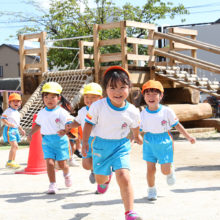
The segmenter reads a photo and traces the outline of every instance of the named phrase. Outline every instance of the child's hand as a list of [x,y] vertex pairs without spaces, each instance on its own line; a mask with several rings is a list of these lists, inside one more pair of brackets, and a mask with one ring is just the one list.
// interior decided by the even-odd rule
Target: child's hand
[[141,145],[143,144],[143,139],[141,135],[140,134],[136,137],[134,137],[133,142],[138,144]]
[[82,145],[82,154],[85,158],[87,155],[88,150],[89,152],[89,146],[88,142],[84,143]]
[[63,136],[67,133],[66,132],[63,128],[62,130],[60,130],[57,132],[59,136]]
[[195,144],[196,140],[194,137],[190,136],[188,139],[188,141],[192,142],[191,143],[191,144]]
[[22,136],[25,136],[26,134],[26,132],[21,128],[19,129]]
[[65,128],[66,133],[69,133],[70,132],[72,128],[71,124],[67,124],[66,123]]

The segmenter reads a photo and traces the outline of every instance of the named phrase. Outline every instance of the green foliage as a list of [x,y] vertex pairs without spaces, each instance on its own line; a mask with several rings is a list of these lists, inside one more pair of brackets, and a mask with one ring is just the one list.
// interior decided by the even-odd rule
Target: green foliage
[[[94,0],[93,6],[89,5],[88,0],[62,0],[64,1],[51,0],[50,8],[48,12],[41,10],[43,16],[35,18],[34,16],[26,17],[20,14],[13,14],[21,19],[30,19],[35,26],[29,27],[25,26],[17,32],[17,34],[38,32],[41,31],[46,31],[49,39],[60,39],[81,36],[93,35],[93,24],[102,24],[112,22],[116,22],[124,20],[131,20],[139,22],[151,23],[155,23],[160,19],[164,19],[167,17],[173,18],[177,15],[184,14],[188,14],[188,12],[183,5],[173,6],[173,2],[166,2],[162,0],[147,0],[145,4],[142,7],[138,6],[134,6],[128,3],[124,4],[121,8],[116,6],[112,0]],[[74,57],[78,54],[78,50],[50,49],[48,53],[48,60],[49,68],[55,66],[64,69],[73,69],[77,67],[78,63],[77,59],[73,62]],[[112,39],[120,37],[120,29],[112,29],[107,31],[100,31],[100,39]],[[129,36],[141,38],[146,38],[147,34],[143,29],[133,28],[127,28],[127,35]],[[53,46],[78,48],[78,40],[71,40],[67,41],[58,41],[53,44]],[[101,53],[114,53],[120,51],[120,45],[113,46],[101,47]],[[139,54],[146,54],[146,48],[141,46],[139,49]],[[31,4],[40,10],[39,6],[34,3],[34,1],[28,1],[28,4]],[[84,51],[87,53],[91,53],[94,49],[88,48]],[[85,64],[88,66],[92,65],[92,61],[89,61]],[[84,40],[93,41],[92,37]]]

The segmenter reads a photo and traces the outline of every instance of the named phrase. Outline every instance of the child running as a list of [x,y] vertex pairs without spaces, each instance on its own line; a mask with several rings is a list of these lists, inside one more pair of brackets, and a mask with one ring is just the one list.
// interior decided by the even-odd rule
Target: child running
[[20,107],[22,102],[21,97],[18,93],[11,93],[9,97],[9,108],[6,109],[3,113],[1,117],[2,122],[5,124],[3,131],[3,139],[5,143],[9,142],[9,143],[11,147],[9,154],[8,162],[6,163],[6,167],[8,168],[12,168],[16,169],[21,168],[19,164],[15,162],[16,152],[18,148],[18,142],[20,142],[20,136],[19,131],[23,137],[25,134],[25,132],[20,125],[20,112],[19,114],[18,110]]
[[[82,107],[78,112],[78,114],[73,123],[68,125],[71,127],[79,127],[81,124],[82,130],[84,127],[86,116],[90,107],[92,103],[102,98],[102,87],[98,84],[93,82],[86,85],[85,86],[83,90],[83,92],[84,104],[87,106]],[[90,182],[93,184],[96,182],[95,179],[93,171],[92,158],[91,143],[94,137],[93,132],[91,132],[89,139],[89,148],[87,153],[86,156],[83,156],[82,163],[83,168],[87,170],[91,170],[91,173],[89,177]]]
[[143,85],[142,89],[142,93],[147,106],[141,113],[141,130],[145,133],[144,137],[143,150],[143,158],[147,163],[147,171],[148,193],[148,200],[157,200],[157,191],[155,185],[156,162],[157,163],[161,164],[161,172],[167,176],[167,184],[171,185],[175,184],[176,180],[173,164],[173,140],[169,130],[174,127],[187,139],[193,144],[196,142],[195,138],[190,136],[178,120],[173,110],[166,106],[161,105],[160,102],[163,97],[164,90],[162,85],[159,81],[149,80]]
[[54,82],[48,82],[43,85],[42,90],[42,95],[43,101],[46,107],[39,111],[36,120],[36,125],[32,129],[28,136],[28,140],[30,141],[33,134],[40,129],[42,137],[42,145],[44,156],[47,166],[47,172],[49,179],[50,183],[49,188],[47,194],[56,194],[58,189],[56,185],[55,168],[55,161],[58,161],[59,166],[63,171],[65,181],[65,185],[69,188],[72,184],[71,176],[69,171],[69,167],[66,160],[69,159],[69,141],[67,135],[61,136],[58,135],[59,131],[64,130],[67,123],[72,122],[73,118],[66,110],[58,105],[61,97],[62,87],[58,83]]
[[142,145],[142,138],[139,132],[140,114],[138,109],[133,105],[127,102],[126,99],[128,97],[131,84],[128,71],[119,66],[114,66],[107,69],[104,74],[103,87],[106,91],[107,97],[97,101],[90,106],[89,111],[86,116],[86,121],[83,132],[83,139],[82,154],[85,156],[89,150],[89,138],[92,130],[94,137],[92,145],[93,153],[92,155],[93,159],[93,168],[98,186],[98,192],[103,194],[107,190],[113,172],[115,172],[125,210],[125,220],[139,220],[141,219],[136,212],[133,211],[133,189],[131,183],[129,171],[130,167],[129,155],[131,148],[130,141],[127,137],[131,129],[134,137],[134,141]]

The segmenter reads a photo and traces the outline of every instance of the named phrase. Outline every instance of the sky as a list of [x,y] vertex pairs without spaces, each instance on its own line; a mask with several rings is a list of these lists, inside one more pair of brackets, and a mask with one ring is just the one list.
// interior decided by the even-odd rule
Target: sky
[[[172,20],[168,18],[156,22],[160,26],[178,25],[185,24],[192,24],[199,23],[214,22],[220,18],[220,1],[216,0],[209,0],[207,3],[207,0],[186,0],[182,1],[178,0],[169,0],[169,2],[173,2],[176,7],[179,4],[184,2],[184,6],[190,11],[190,15],[178,16]],[[0,16],[0,45],[5,43],[6,44],[18,44],[18,41],[15,36],[13,39],[8,36],[16,35],[16,31],[20,29],[25,25],[29,25],[26,23],[17,22],[14,18],[10,21],[6,18]],[[35,10],[32,5],[24,4],[24,0],[0,0],[0,15],[2,11],[3,12],[22,12],[36,16],[40,14],[40,12]],[[130,3],[136,6],[142,6],[146,0],[113,0],[117,6],[121,7],[120,6],[126,3]],[[35,0],[37,4],[39,4],[44,10],[48,9],[50,0]],[[183,23],[180,23],[182,18],[184,18],[187,20]],[[92,7],[92,0],[88,0]]]

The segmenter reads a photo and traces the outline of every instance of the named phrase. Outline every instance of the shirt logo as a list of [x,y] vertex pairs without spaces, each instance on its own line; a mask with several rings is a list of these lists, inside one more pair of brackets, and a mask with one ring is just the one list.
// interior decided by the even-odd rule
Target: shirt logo
[[128,126],[126,122],[124,122],[121,127],[123,129],[128,127],[126,126]]
[[89,120],[92,120],[92,116],[91,115],[90,116],[88,112],[86,116]]
[[58,118],[54,120],[56,121],[54,122],[59,123],[60,121],[60,119]]
[[164,126],[168,125],[167,124],[167,122],[168,121],[165,120],[161,121],[161,125]]

